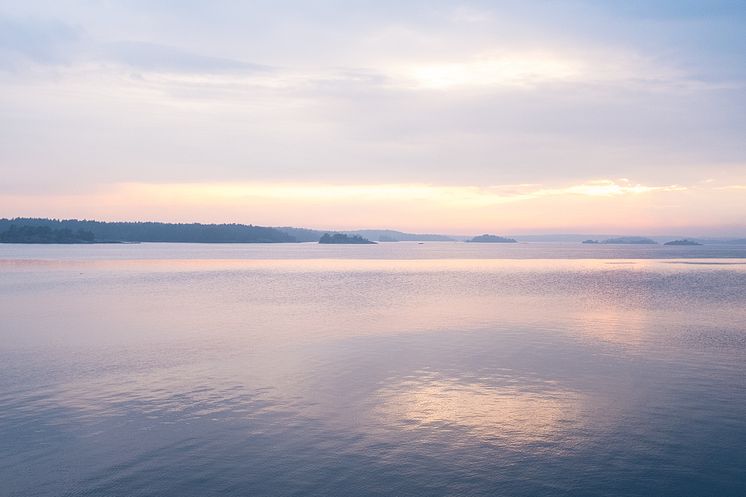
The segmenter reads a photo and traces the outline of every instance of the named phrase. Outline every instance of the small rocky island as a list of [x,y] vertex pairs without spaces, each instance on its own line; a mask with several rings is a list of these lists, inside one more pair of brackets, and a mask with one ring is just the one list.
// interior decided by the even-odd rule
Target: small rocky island
[[636,236],[631,236],[625,237],[612,238],[605,240],[600,243],[607,244],[658,244],[653,240],[648,238]]
[[678,240],[671,241],[664,243],[664,245],[671,246],[701,246],[702,244],[696,241],[687,239],[682,239]]
[[371,241],[358,235],[349,235],[341,233],[337,233],[331,234],[326,232],[320,239],[318,243],[323,244],[376,244],[376,242]]
[[517,243],[516,239],[509,238],[488,234],[484,234],[482,235],[473,237],[471,240],[465,240],[469,243]]
[[581,242],[584,244],[600,244],[600,241],[591,239],[588,239]]

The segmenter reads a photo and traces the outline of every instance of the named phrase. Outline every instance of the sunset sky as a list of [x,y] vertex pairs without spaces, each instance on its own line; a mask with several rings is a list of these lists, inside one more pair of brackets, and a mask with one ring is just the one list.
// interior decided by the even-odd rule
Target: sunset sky
[[741,1],[507,1],[503,2],[375,1],[358,2],[210,1],[0,1],[0,217],[30,216],[124,220],[230,222],[337,229],[381,228],[450,233],[596,232],[630,234],[746,235],[746,4]]

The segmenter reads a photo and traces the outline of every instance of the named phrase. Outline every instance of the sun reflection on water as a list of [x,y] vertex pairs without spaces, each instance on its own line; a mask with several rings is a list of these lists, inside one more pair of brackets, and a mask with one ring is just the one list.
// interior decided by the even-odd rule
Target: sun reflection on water
[[406,429],[428,429],[448,432],[450,430],[461,431],[485,440],[516,445],[521,445],[558,439],[566,435],[567,430],[579,424],[585,399],[581,393],[551,387],[540,389],[526,389],[512,385],[504,386],[493,386],[444,378],[427,378],[407,381],[388,387],[379,393],[385,401],[378,410],[381,417],[398,427]]

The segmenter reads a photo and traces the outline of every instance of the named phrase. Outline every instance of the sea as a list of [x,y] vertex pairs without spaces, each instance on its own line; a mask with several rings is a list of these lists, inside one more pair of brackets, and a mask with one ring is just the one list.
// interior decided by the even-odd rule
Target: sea
[[0,245],[0,497],[115,496],[204,497],[215,496],[746,496],[746,246],[708,245],[691,247],[584,245],[577,243],[470,244],[455,242],[402,242],[371,245],[269,244],[200,244]]

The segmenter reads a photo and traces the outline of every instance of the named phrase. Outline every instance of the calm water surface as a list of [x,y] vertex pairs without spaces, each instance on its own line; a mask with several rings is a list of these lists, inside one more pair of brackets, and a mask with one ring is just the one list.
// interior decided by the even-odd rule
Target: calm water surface
[[34,246],[0,245],[0,496],[470,496],[603,495],[746,496],[746,249],[735,247],[602,247],[573,244],[523,244],[503,246],[450,243],[401,243],[370,246],[268,245],[186,245]]

